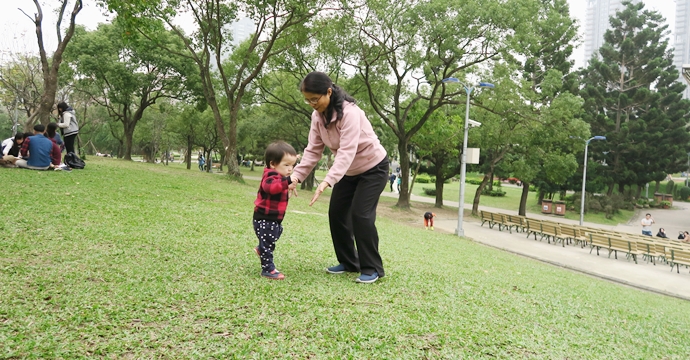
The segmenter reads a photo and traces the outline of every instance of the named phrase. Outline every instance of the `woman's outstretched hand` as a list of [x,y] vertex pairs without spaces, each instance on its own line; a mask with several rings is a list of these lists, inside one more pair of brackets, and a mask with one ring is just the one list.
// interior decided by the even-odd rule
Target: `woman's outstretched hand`
[[320,196],[327,187],[330,187],[330,183],[329,185],[326,181],[322,181],[317,188],[313,197],[309,205],[310,206],[312,206]]

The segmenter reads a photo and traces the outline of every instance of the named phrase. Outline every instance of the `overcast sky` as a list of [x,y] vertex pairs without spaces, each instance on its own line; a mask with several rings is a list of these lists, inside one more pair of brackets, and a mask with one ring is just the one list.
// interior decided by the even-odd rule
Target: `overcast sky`
[[[0,0],[0,61],[4,58],[8,52],[37,52],[38,48],[33,23],[17,9],[21,8],[32,17],[35,10],[32,0]],[[85,0],[84,8],[77,17],[77,23],[85,26],[89,29],[93,29],[101,22],[106,22],[108,18],[104,15],[102,9],[98,8],[93,0]],[[44,9],[44,41],[49,51],[54,51],[57,39],[54,28],[57,16],[53,9]],[[670,26],[670,30],[674,31],[675,11],[675,2],[671,0],[645,0],[647,7],[660,11],[667,20]],[[583,33],[587,0],[568,0],[571,8],[571,15],[580,22],[581,38],[585,39]],[[582,66],[584,53],[582,44],[573,55],[577,67]],[[62,22],[68,22],[68,18]]]

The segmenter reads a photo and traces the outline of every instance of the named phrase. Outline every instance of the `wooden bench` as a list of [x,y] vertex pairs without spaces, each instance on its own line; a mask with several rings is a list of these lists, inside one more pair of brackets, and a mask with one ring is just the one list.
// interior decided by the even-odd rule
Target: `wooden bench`
[[630,240],[620,236],[609,236],[609,258],[611,252],[614,252],[616,260],[617,258],[617,252],[620,251],[626,253],[626,258],[632,258],[637,265],[637,256],[642,254],[642,252],[638,251],[637,244],[634,240]]
[[488,222],[489,224],[489,229],[493,229],[494,227],[494,214],[490,212],[482,210],[480,213],[482,220],[482,224],[479,226],[484,226],[484,223]]
[[526,221],[524,216],[516,215],[504,215],[505,219],[505,227],[506,225],[512,234],[512,228],[515,227],[516,232],[524,231],[526,225]]
[[486,211],[481,210],[483,211],[480,212],[482,224],[480,225],[483,226],[487,221],[489,224],[489,228],[492,229],[495,224],[494,220],[493,213]]
[[670,262],[671,268],[671,272],[674,266],[677,268],[677,273],[679,273],[679,266],[682,265],[689,267],[690,265],[690,251],[687,247],[681,248],[668,247],[667,250],[671,253],[667,253],[667,260],[669,264]]
[[656,242],[652,240],[643,238],[639,236],[634,236],[630,238],[637,243],[637,248],[643,256],[643,259],[649,261],[651,260],[655,266],[656,258],[664,255],[663,253],[659,254],[657,251]]
[[599,255],[599,250],[602,248],[606,248],[607,250],[609,245],[608,240],[608,236],[600,234],[593,232],[589,232],[588,237],[589,238],[590,254],[596,247],[597,251],[597,255]]
[[526,218],[526,227],[527,237],[528,239],[531,234],[534,234],[535,241],[536,239],[537,234],[544,235],[542,234],[541,225],[541,221],[532,219]]
[[560,231],[560,227],[558,223],[548,222],[541,222],[541,226],[542,240],[545,236],[550,244],[552,239],[554,243],[559,239],[561,235]]

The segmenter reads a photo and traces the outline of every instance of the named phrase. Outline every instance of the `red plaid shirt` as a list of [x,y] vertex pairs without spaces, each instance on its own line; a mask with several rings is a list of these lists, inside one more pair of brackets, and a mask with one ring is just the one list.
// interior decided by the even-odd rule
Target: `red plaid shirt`
[[255,202],[254,216],[252,217],[256,220],[267,220],[281,222],[285,214],[288,202],[288,187],[291,183],[291,178],[282,176],[273,169],[265,168],[264,172]]

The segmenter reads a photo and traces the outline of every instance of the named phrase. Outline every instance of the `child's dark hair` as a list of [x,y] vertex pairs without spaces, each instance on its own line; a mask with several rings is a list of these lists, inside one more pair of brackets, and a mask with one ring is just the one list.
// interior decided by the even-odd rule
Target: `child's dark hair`
[[297,154],[294,148],[289,144],[285,142],[281,141],[277,141],[267,146],[265,153],[264,159],[266,168],[270,168],[271,162],[277,164],[281,162],[285,154],[296,156]]
[[300,91],[309,92],[316,94],[326,95],[329,88],[331,88],[332,92],[329,105],[326,110],[325,116],[326,120],[326,127],[330,123],[333,116],[333,111],[336,111],[336,120],[341,120],[343,116],[343,101],[355,103],[355,99],[348,94],[342,89],[333,83],[333,82],[327,74],[320,72],[310,72],[303,80],[300,85]]
[[29,132],[25,132],[24,135],[24,139],[26,139],[34,135],[33,133]]
[[58,126],[57,123],[50,122],[52,123],[49,123],[46,129],[46,131],[47,137],[52,138],[54,138],[56,134]]
[[24,139],[24,133],[18,132],[20,133],[16,133],[16,135],[14,137],[15,141],[17,140],[21,140]]

